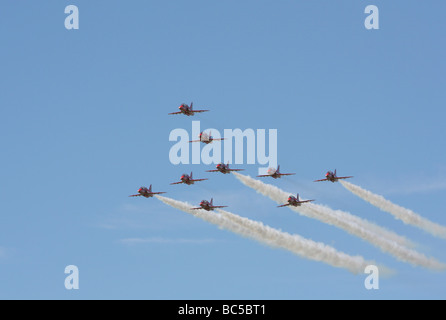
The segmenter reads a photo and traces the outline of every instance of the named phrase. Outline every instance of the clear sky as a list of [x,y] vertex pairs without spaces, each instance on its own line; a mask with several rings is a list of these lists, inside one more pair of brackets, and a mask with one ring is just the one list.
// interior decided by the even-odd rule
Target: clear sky
[[[445,241],[399,221],[362,200],[337,184],[311,182],[336,168],[340,175],[354,175],[353,182],[442,225],[446,225],[444,200],[446,196],[445,105],[446,44],[444,40],[446,3],[442,1],[258,1],[195,1],[4,1],[0,5],[0,299],[57,299],[446,299],[446,272],[435,272],[399,261],[374,246],[339,229],[299,215],[248,189],[232,176],[204,172],[215,166],[199,165],[173,165],[169,160],[169,133],[178,127],[191,132],[192,120],[200,120],[202,128],[229,129],[278,129],[278,159],[283,172],[295,172],[295,176],[269,182],[283,189],[374,222],[416,242],[418,251],[446,263]],[[172,198],[195,204],[211,197],[232,212],[328,245],[351,255],[360,255],[397,271],[392,277],[380,277],[380,290],[365,290],[365,274],[357,275],[246,239],[172,208],[153,198],[128,198],[142,185],[148,185]],[[169,116],[181,103],[194,101],[194,107],[212,110],[194,117]],[[379,8],[379,30],[366,30],[364,8],[371,3]],[[65,269],[69,264],[79,267],[79,290],[65,290]],[[182,173],[193,171],[195,176],[211,179],[195,186],[170,186]],[[79,8],[79,30],[65,29],[65,7],[72,4]],[[244,165],[246,175],[256,176],[259,164]]]

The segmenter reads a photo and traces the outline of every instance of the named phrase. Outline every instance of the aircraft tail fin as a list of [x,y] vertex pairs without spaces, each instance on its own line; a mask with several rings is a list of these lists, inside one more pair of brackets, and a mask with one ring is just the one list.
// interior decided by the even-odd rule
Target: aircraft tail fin
[[213,198],[211,198],[210,205],[211,206],[213,206]]
[[299,193],[297,193],[297,198],[296,196],[297,201],[300,201],[299,197]]
[[191,110],[193,110],[193,102],[191,102],[190,107]]
[[191,171],[190,178],[192,181],[193,177],[193,172]]
[[150,185],[148,191],[149,193],[152,192],[152,185]]

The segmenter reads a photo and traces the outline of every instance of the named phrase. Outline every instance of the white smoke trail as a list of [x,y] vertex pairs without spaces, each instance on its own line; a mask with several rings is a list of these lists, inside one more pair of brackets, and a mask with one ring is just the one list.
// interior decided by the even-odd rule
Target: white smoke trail
[[366,262],[362,256],[350,256],[322,243],[306,239],[298,235],[293,235],[278,230],[262,224],[262,223],[238,216],[228,212],[219,210],[220,214],[203,210],[192,210],[189,204],[169,198],[156,195],[159,200],[173,207],[198,217],[206,221],[243,236],[251,238],[270,246],[285,249],[305,258],[326,263],[332,266],[346,269],[355,274],[363,273],[366,266],[375,263],[371,262]]
[[[410,240],[391,231],[366,220],[341,210],[333,210],[325,206],[311,203],[299,208],[291,207],[290,208],[297,212],[306,216],[320,220],[326,223],[338,226],[337,224],[346,221],[356,224],[380,236],[404,246],[411,248],[416,247]],[[287,203],[287,200],[290,194],[272,185],[264,183],[261,181],[239,173],[233,172],[234,175],[245,185],[268,197],[279,204]],[[312,212],[305,209],[309,207],[317,208],[324,212],[323,214]]]
[[[344,230],[351,234],[359,237],[378,247],[384,252],[391,254],[399,260],[431,269],[440,270],[446,269],[446,266],[433,258],[429,258],[420,253],[409,248],[404,245],[407,241],[402,237],[360,218],[354,216],[346,212],[338,210],[334,210],[328,207],[315,204],[310,203],[297,207],[289,207],[293,210],[305,216],[317,219],[325,223],[335,226]],[[286,203],[289,194],[276,187],[244,175],[234,172],[234,174],[241,182],[262,194],[267,196],[279,204]]]
[[446,227],[433,222],[427,219],[422,217],[411,210],[397,205],[384,198],[383,196],[375,194],[356,185],[342,180],[341,183],[345,188],[366,201],[382,210],[391,214],[397,219],[402,220],[405,224],[409,224],[417,227],[435,236],[446,239]]

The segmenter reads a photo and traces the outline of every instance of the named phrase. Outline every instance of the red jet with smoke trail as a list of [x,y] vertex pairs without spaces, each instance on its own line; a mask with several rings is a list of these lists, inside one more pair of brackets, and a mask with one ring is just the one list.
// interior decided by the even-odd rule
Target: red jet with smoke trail
[[288,203],[278,206],[279,207],[291,206],[298,207],[296,206],[301,206],[301,204],[311,202],[316,200],[305,200],[301,201],[299,198],[299,194],[298,193],[296,197],[295,198],[292,194],[288,199]]
[[283,176],[295,175],[295,173],[280,173],[280,165],[276,168],[278,169],[274,169],[272,168],[268,169],[268,174],[264,175],[259,175],[256,177],[271,177],[275,179],[281,178]]
[[315,180],[314,182],[326,181],[330,181],[334,183],[340,179],[346,179],[351,178],[354,176],[337,177],[336,170],[336,168],[334,172],[328,171],[325,176],[327,177],[325,179]]
[[179,108],[180,111],[171,113],[169,113],[169,115],[182,114],[186,115],[187,116],[192,116],[196,113],[200,113],[210,111],[208,110],[193,110],[193,103],[192,101],[189,107],[187,104],[183,103]]
[[213,197],[210,202],[206,200],[202,200],[200,203],[200,207],[194,208],[192,208],[192,210],[196,210],[203,209],[207,211],[212,211],[217,208],[224,208],[228,206],[214,206],[213,203]]
[[237,171],[242,171],[245,169],[230,169],[229,166],[229,161],[227,164],[221,163],[216,165],[216,170],[208,170],[205,172],[220,172],[224,174],[229,174],[230,172]]
[[199,140],[195,140],[189,141],[190,143],[197,142],[202,142],[206,144],[209,144],[213,142],[214,141],[221,141],[226,139],[224,138],[218,138],[216,139],[212,137],[211,133],[210,131],[209,135],[203,132],[202,131],[199,135]]
[[146,187],[142,187],[138,190],[138,194],[131,195],[128,197],[135,197],[142,196],[147,198],[154,197],[152,196],[159,194],[163,194],[167,192],[152,192],[152,185],[150,185],[148,189]]
[[207,180],[209,179],[193,179],[193,176],[192,171],[190,175],[184,174],[180,177],[180,181],[179,182],[169,183],[172,185],[181,184],[183,183],[187,185],[191,185],[195,183],[196,182]]

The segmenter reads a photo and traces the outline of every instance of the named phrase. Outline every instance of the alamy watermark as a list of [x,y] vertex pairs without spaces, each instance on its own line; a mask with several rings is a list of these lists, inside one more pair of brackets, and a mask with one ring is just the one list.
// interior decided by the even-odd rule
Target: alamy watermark
[[73,29],[78,30],[79,28],[79,10],[77,6],[73,5],[68,5],[67,7],[66,5],[64,12],[69,15],[65,18],[64,24],[66,29],[68,30],[72,30]]
[[371,30],[373,29],[378,30],[379,28],[379,10],[377,6],[373,5],[369,5],[365,8],[364,13],[369,14],[366,18],[364,22],[364,25],[367,30]]
[[[65,18],[64,25],[67,30],[79,30],[79,8],[75,5],[69,5],[65,7],[64,13],[69,15]],[[364,25],[366,29],[370,30],[374,29],[375,30],[379,29],[379,8],[375,5],[369,5],[365,8],[364,13],[369,14],[364,21]]]
[[[205,130],[201,130],[200,121],[192,121],[191,136],[187,130],[180,128],[174,129],[170,132],[169,141],[176,141],[169,151],[169,159],[171,163],[175,165],[182,164],[211,164],[226,163],[245,164],[246,157],[246,164],[252,164],[267,165],[266,167],[262,167],[258,169],[259,174],[266,174],[268,169],[272,167],[277,168],[277,129],[268,129],[268,144],[266,140],[266,129],[253,129],[249,128],[242,131],[241,129],[224,129],[223,136],[217,129],[209,128]],[[196,142],[190,142],[197,137],[201,139]]]
[[77,266],[73,265],[67,265],[65,269],[65,274],[69,274],[68,275],[65,279],[64,285],[67,290],[78,290],[79,288],[79,270]]
[[373,265],[367,265],[364,271],[365,274],[369,274],[366,278],[364,282],[364,285],[367,290],[378,290],[379,288],[379,270],[377,266]]

